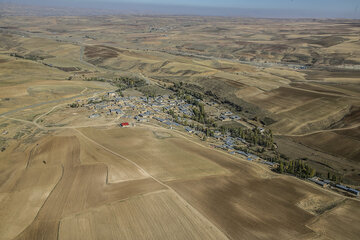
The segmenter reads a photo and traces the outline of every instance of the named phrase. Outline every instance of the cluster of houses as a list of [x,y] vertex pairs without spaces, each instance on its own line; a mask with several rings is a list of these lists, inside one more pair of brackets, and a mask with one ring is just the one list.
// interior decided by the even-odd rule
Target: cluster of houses
[[243,139],[239,137],[235,138],[230,136],[230,133],[222,133],[218,131],[217,130],[214,134],[214,137],[219,140],[222,140],[223,143],[224,144],[215,146],[215,147],[224,149],[229,150],[234,150],[234,146],[237,145],[237,142],[241,142],[242,143],[247,144],[246,140]]
[[223,121],[227,121],[234,120],[234,121],[242,119],[237,115],[236,115],[229,111],[221,113],[219,117],[218,116],[219,120]]
[[[172,121],[166,112],[171,110],[177,115],[182,117],[179,121],[185,121],[186,118],[190,118],[194,115],[193,111],[194,105],[188,103],[182,99],[176,98],[172,98],[168,95],[153,97],[137,96],[121,97],[115,92],[109,92],[101,98],[99,97],[88,98],[83,106],[95,112],[88,117],[91,118],[97,118],[101,116],[101,114],[112,115],[116,115],[122,118],[132,119],[139,122],[147,122],[152,118],[171,127],[174,126],[178,126],[178,124]],[[223,111],[217,118],[222,121],[235,120],[240,120],[241,118],[229,111]],[[196,131],[187,127],[185,130],[192,133],[196,133]],[[206,102],[206,105],[213,106],[217,104],[213,102]],[[106,97],[106,101],[104,101],[104,97]]]
[[360,196],[360,191],[357,190],[340,184],[335,184],[333,183],[329,180],[322,180],[316,177],[315,177],[307,179],[322,187],[326,187],[331,186],[342,190],[353,194],[357,196]]
[[343,190],[356,195],[356,196],[360,196],[360,191],[357,190],[346,186],[340,184],[336,184],[335,187],[336,187]]
[[[239,150],[235,150],[235,146],[239,144],[239,143],[248,144],[245,140],[239,137],[235,138],[230,136],[230,133],[227,133],[215,132],[215,138],[222,141],[222,145],[211,145],[216,148],[222,149],[229,152],[230,154],[235,155],[237,154],[246,157],[247,160],[251,161],[256,160],[260,160],[260,157],[254,154],[249,153]],[[260,162],[266,164],[270,165],[265,161]],[[271,164],[273,166],[272,162]]]
[[170,127],[171,129],[174,126],[180,127],[181,125],[175,122],[174,122],[169,118],[163,118],[157,117],[153,117],[153,119],[157,120],[157,121],[166,125]]
[[180,126],[179,124],[173,121],[167,112],[171,110],[176,114],[183,117],[177,120],[185,121],[185,117],[192,117],[194,114],[192,110],[194,105],[187,103],[182,99],[172,98],[168,95],[166,95],[155,97],[147,97],[141,96],[137,97],[133,96],[125,97],[121,97],[115,92],[109,92],[101,98],[97,97],[88,98],[82,105],[88,109],[95,111],[88,117],[92,119],[100,117],[102,114],[109,115],[115,115],[122,118],[131,119],[140,122],[147,122],[151,119],[154,119],[170,127],[171,128],[175,126]]
[[[141,122],[147,122],[151,118],[156,120],[169,126],[178,126],[180,125],[172,121],[166,112],[173,111],[176,115],[181,116],[179,120],[185,122],[186,118],[190,118],[194,115],[193,111],[194,105],[188,103],[182,99],[176,98],[172,98],[168,95],[153,97],[149,97],[141,96],[137,97],[133,96],[125,97],[121,97],[115,92],[109,92],[101,98],[97,97],[88,98],[83,106],[95,112],[88,117],[91,118],[97,118],[101,116],[101,114],[112,115],[116,115],[122,118],[132,119]],[[222,112],[219,118],[223,117],[226,120],[238,120],[240,117],[230,112]],[[187,128],[186,131],[193,133],[197,133],[195,130]],[[212,106],[216,105],[216,103],[210,102],[206,102],[207,105]]]
[[162,96],[155,98],[137,97],[133,96],[125,97],[119,97],[116,93],[112,92],[107,92],[107,100],[105,101],[101,98],[89,98],[84,106],[90,110],[95,112],[88,117],[93,118],[98,117],[102,114],[111,115],[116,115],[122,118],[133,119],[137,121],[142,122],[148,121],[148,119],[156,115],[160,115],[163,113],[162,108],[168,107],[167,101],[170,101],[168,96]]

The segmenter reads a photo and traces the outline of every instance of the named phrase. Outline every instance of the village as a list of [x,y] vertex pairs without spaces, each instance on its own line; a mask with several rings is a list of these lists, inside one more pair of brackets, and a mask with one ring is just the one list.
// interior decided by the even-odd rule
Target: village
[[[234,136],[230,130],[219,125],[228,122],[235,122],[246,128],[250,131],[256,132],[265,137],[268,131],[260,126],[256,126],[230,111],[220,104],[212,101],[206,101],[194,98],[190,101],[179,97],[175,95],[162,95],[153,97],[141,95],[137,96],[123,96],[117,92],[108,92],[100,96],[78,100],[70,106],[75,107],[81,107],[87,110],[89,114],[87,118],[92,119],[103,118],[116,119],[119,127],[135,127],[140,124],[149,124],[179,131],[194,136],[208,143],[210,147],[224,151],[231,155],[239,155],[250,161],[265,165],[275,171],[283,167],[276,161],[257,154],[254,150],[254,142],[241,136]],[[354,189],[326,179],[310,175],[307,179],[311,182],[323,187],[342,192],[342,194],[351,193],[352,195],[359,196],[360,192]],[[198,107],[204,111],[209,118],[211,127],[204,127],[205,125],[198,121],[195,115]]]
[[[194,120],[194,110],[197,106],[175,96],[165,95],[155,97],[137,96],[131,96],[121,97],[115,92],[108,92],[100,97],[94,97],[76,101],[76,106],[83,107],[90,111],[89,119],[94,119],[104,117],[117,118],[119,122],[119,127],[129,127],[136,126],[137,123],[145,123],[156,124],[166,128],[180,130],[192,135],[198,136],[200,139],[210,141],[212,147],[222,149],[227,151],[231,154],[237,154],[245,156],[249,161],[260,160],[257,155],[236,149],[236,145],[242,145],[246,148],[250,143],[243,138],[239,137],[232,137],[230,131],[222,131],[218,128],[214,127],[210,128],[201,128],[199,122]],[[196,99],[202,106],[206,106],[207,112],[212,112],[209,115],[213,121],[222,122],[235,121],[239,122],[243,126],[257,128],[260,134],[265,133],[265,129],[250,124],[244,121],[237,115],[214,102],[208,102]],[[261,161],[261,162],[275,168],[278,164],[268,161]],[[217,126],[215,122],[212,126]]]
[[[271,169],[275,171],[281,167],[279,162],[267,159],[262,156],[258,156],[253,149],[254,143],[250,140],[240,136],[234,136],[230,130],[217,125],[228,122],[235,122],[251,131],[253,131],[265,136],[267,132],[263,127],[250,123],[244,119],[230,111],[220,104],[212,101],[206,101],[194,98],[190,100],[173,95],[146,96],[142,95],[136,96],[123,96],[117,92],[108,92],[100,96],[78,100],[69,106],[74,107],[81,107],[86,109],[89,113],[88,118],[91,119],[103,118],[116,119],[119,127],[134,127],[140,124],[149,124],[158,126],[183,132],[190,135],[196,136],[205,141],[212,147],[226,152],[231,155],[238,155],[242,156],[247,160],[266,165]],[[350,193],[351,195],[360,196],[360,192],[355,189],[348,187],[327,179],[323,179],[317,176],[309,176],[308,180],[322,187],[334,190],[343,194]],[[195,116],[198,107],[203,114],[209,117],[211,127],[206,128],[203,119],[200,121]]]

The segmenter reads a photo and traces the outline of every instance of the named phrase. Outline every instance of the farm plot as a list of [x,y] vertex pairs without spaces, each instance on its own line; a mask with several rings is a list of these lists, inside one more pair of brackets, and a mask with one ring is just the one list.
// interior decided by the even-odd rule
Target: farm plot
[[360,210],[359,203],[355,201],[346,201],[345,203],[333,209],[327,213],[321,216],[308,226],[315,231],[320,233],[325,236],[329,239],[339,240],[356,239],[359,237],[359,231],[360,221],[358,216],[360,215]]
[[66,218],[61,221],[59,232],[60,240],[71,239],[75,240],[86,239],[180,239],[227,239],[223,234],[189,210],[178,198],[168,191],[156,193],[117,202]]
[[25,229],[35,218],[39,210],[43,205],[49,195],[61,177],[62,172],[60,167],[50,167],[46,169],[42,169],[34,168],[30,169],[14,170],[11,174],[0,187],[0,239],[12,239]]
[[192,145],[192,143],[176,137],[163,139],[157,137],[152,131],[145,128],[111,129],[103,129],[87,128],[80,130],[89,138],[93,139],[110,149],[132,160],[141,166],[152,175],[162,180],[169,180],[191,178],[213,175],[223,175],[229,172],[205,156],[197,153],[200,147],[193,149],[185,149],[178,146],[182,144]]
[[[19,195],[15,195],[11,198],[6,195],[2,195],[2,199],[7,203],[17,204],[23,203],[23,207],[26,213],[28,205],[32,206],[32,200],[26,204],[23,202],[39,195],[41,206],[32,211],[28,211],[32,219],[27,221],[28,227],[24,226],[21,233],[16,239],[58,239],[58,226],[61,219],[72,214],[130,197],[164,189],[164,187],[155,181],[149,178],[137,180],[120,182],[121,183],[108,184],[108,167],[104,163],[88,164],[80,165],[80,144],[77,136],[50,136],[40,141],[34,148],[30,156],[26,171],[33,173],[25,179],[38,179],[39,174],[42,185],[37,188],[31,185],[31,180],[22,184],[18,183],[13,185],[20,189],[27,187],[34,196]],[[45,201],[44,196],[49,190],[43,182],[47,180],[51,186],[52,178],[59,180]],[[12,208],[9,213],[4,215],[14,214],[14,219],[18,218],[16,211]],[[54,171],[48,172],[53,169],[58,169],[62,175],[59,181],[60,174],[56,175]],[[19,230],[11,236],[14,237],[21,232]],[[42,177],[43,172],[48,174]],[[42,195],[40,190],[45,191]],[[5,228],[0,230],[5,232]]]
[[180,181],[168,182],[182,197],[196,208],[211,221],[222,229],[229,236],[233,239],[305,239],[316,236],[316,233],[306,226],[309,221],[313,219],[314,215],[307,209],[312,209],[319,206],[306,206],[306,208],[301,208],[299,204],[303,199],[316,197],[322,199],[321,205],[327,205],[328,202],[333,202],[332,197],[315,189],[311,186],[308,186],[295,179],[283,177],[268,179],[259,179],[256,175],[248,176],[245,174],[228,177],[212,177],[188,181]]
[[108,171],[108,182],[112,183],[133,180],[137,180],[147,178],[148,176],[134,165],[127,161],[113,154],[106,151],[101,147],[95,144],[94,142],[88,141],[81,136],[78,136],[80,143],[80,160],[82,164],[88,164],[103,163],[107,165],[109,170]]
[[294,137],[293,139],[307,146],[310,146],[315,149],[337,156],[341,156],[346,158],[354,163],[359,162],[360,156],[360,127],[347,130],[330,131],[326,131],[299,137]]

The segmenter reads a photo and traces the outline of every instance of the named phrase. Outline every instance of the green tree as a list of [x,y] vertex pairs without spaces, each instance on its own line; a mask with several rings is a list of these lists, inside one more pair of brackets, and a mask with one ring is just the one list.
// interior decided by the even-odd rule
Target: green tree
[[311,171],[309,177],[311,178],[315,176],[316,172],[316,170],[315,169],[311,169]]
[[280,173],[284,173],[284,165],[282,161],[280,163],[279,169]]

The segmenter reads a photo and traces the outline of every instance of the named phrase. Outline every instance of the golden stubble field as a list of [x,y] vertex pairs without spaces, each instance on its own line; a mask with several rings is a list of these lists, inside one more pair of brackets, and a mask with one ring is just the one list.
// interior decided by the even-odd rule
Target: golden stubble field
[[[309,239],[324,237],[331,239],[350,239],[358,234],[356,214],[350,217],[345,213],[350,209],[359,207],[359,201],[350,200],[292,177],[276,175],[264,167],[210,148],[194,138],[179,132],[146,125],[133,128],[105,127],[94,127],[57,130],[22,148],[15,149],[1,153],[2,164],[0,170],[2,181],[0,187],[1,199],[1,239],[120,239],[175,239],[286,239],[290,238]],[[334,231],[343,238],[331,238]],[[326,217],[329,213],[333,217],[330,223]],[[342,226],[351,220],[351,225]],[[341,231],[347,232],[342,236]]]

